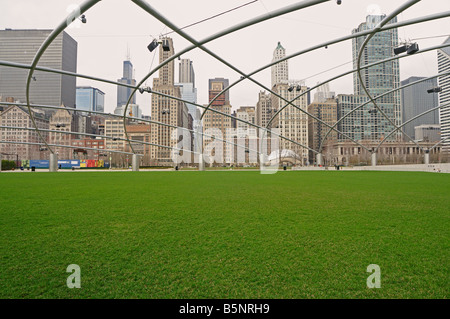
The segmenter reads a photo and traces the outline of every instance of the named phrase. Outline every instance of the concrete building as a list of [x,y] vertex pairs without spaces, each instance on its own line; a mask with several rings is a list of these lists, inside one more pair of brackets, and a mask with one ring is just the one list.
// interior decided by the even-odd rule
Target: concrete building
[[104,112],[105,100],[105,93],[102,91],[96,88],[88,86],[80,86],[76,88],[76,108],[79,110],[91,111]]
[[[441,128],[441,137],[443,141],[443,148],[446,156],[450,156],[450,105],[445,105],[450,103],[450,75],[448,74],[444,76],[438,78],[438,82],[442,90],[439,94],[439,105],[444,106],[440,109],[439,116]],[[450,47],[446,47],[437,50],[438,64],[438,72],[441,73],[450,71]],[[444,43],[450,43],[450,37],[448,37]]]
[[440,125],[438,124],[423,124],[418,126],[414,127],[415,131],[415,139],[419,141],[430,142],[439,142],[441,139],[441,134]]
[[[123,62],[123,74],[122,78],[117,80],[120,83],[136,86],[136,81],[134,78],[134,74],[133,67],[132,63],[128,60]],[[132,88],[121,86],[117,86],[117,106],[119,107],[123,105],[126,105],[129,98],[132,92]],[[136,95],[134,95],[130,102],[132,104],[136,104]]]
[[[237,121],[237,133],[236,144],[240,145],[245,146],[245,150],[244,148],[235,146],[234,150],[236,154],[241,154],[241,156],[235,156],[237,164],[249,164],[254,165],[258,163],[258,155],[257,151],[259,147],[258,142],[258,129],[250,125],[240,121]],[[236,118],[256,125],[256,112],[255,107],[251,106],[243,106],[236,110]]]
[[[334,125],[337,120],[337,102],[335,98],[329,98],[324,100],[320,98],[308,105],[308,112],[317,118],[323,121],[329,125]],[[308,141],[309,147],[317,151],[321,142],[325,136],[329,129],[329,127],[312,118],[313,117],[308,117]],[[335,143],[337,140],[337,133],[333,130],[327,137],[326,141],[323,143]],[[311,163],[315,162],[315,152],[309,152]]]
[[328,100],[329,99],[335,98],[336,95],[334,91],[330,91],[329,83],[325,83],[317,88],[315,93],[314,96],[314,102],[322,103]]
[[[399,63],[397,59],[389,62],[377,65],[363,70],[362,75],[363,81],[370,94],[374,97],[396,88],[400,86]],[[347,121],[353,121],[353,126],[358,127],[357,132],[366,139],[375,140],[382,138],[395,128],[380,112],[375,111],[367,112],[375,107],[368,105],[363,108],[367,111],[353,113]],[[394,56],[394,48],[398,46],[398,39],[397,28],[385,31],[376,33],[366,46],[363,52],[360,65],[363,66],[381,60],[389,58]],[[401,113],[400,92],[397,91],[376,100],[377,104],[390,119],[397,125],[401,125]],[[385,18],[385,15],[368,15],[365,21],[352,31],[353,34],[364,31],[373,29],[381,20]],[[354,73],[353,79],[355,99],[353,102],[349,101],[350,104],[356,101],[362,101],[366,96],[357,73]],[[360,49],[367,36],[354,38],[352,41],[353,63],[354,70],[357,66],[357,60]],[[401,132],[394,133],[389,140],[397,140],[401,138]],[[397,22],[397,18],[393,18],[388,24]]]
[[195,89],[195,74],[193,66],[193,62],[189,59],[181,59],[179,65],[179,82],[182,83],[192,83],[192,84]]
[[[72,146],[77,147],[72,150],[74,159],[90,159],[103,160],[107,160],[109,154],[105,150],[106,143],[105,139],[97,138],[96,139],[84,137],[77,139],[72,139],[71,144]],[[99,149],[97,150],[85,149],[87,148]]]
[[[28,108],[13,105],[8,107],[2,112],[0,114],[0,129],[1,141],[33,143],[43,143],[39,137],[38,133],[34,129],[34,126],[28,112]],[[48,151],[42,151],[40,145],[12,144],[0,143],[0,153],[2,153],[2,158],[12,160],[31,160],[48,159],[49,153]],[[49,129],[49,122],[42,113],[33,112],[33,114],[37,127],[41,129]],[[33,130],[9,129],[3,127],[12,127],[33,128]],[[48,139],[48,132],[40,132],[44,139]]]
[[[308,145],[308,116],[297,108],[296,108],[291,105],[283,109],[278,116],[278,126],[280,135],[284,136],[307,147]],[[307,90],[307,87],[298,83],[286,83],[284,84],[277,84],[273,87],[273,91],[287,100],[290,101]],[[280,139],[280,149],[290,150],[294,152],[298,160],[298,164],[306,165],[308,161],[308,149],[307,149],[284,139]],[[294,100],[292,103],[307,112],[307,107],[310,101],[310,95],[308,93]],[[274,95],[272,97],[272,106],[277,110],[284,106],[287,103]]]
[[[438,106],[438,97],[437,93],[428,94],[426,90],[437,87],[437,79],[435,78],[412,85],[401,90],[402,112],[402,124],[419,114]],[[414,128],[423,124],[431,125],[435,124],[439,124],[439,112],[437,109],[436,111],[426,114],[407,124],[403,128],[404,132],[414,139],[419,139],[413,134],[415,133]],[[401,87],[424,78],[422,77],[418,77],[414,76],[402,81],[401,82]]]
[[112,137],[112,139],[106,139],[106,149],[111,150],[116,150],[123,151],[124,149],[125,141],[119,139],[125,138],[124,131],[123,120],[119,119],[105,119],[105,136]]
[[[52,115],[49,122],[49,129],[58,131],[67,132],[78,132],[76,121],[72,114],[69,110],[57,109]],[[71,146],[73,138],[77,138],[77,136],[75,135],[63,133],[49,132],[49,143],[52,144],[64,145]],[[58,159],[64,160],[73,159],[73,150],[70,148],[65,148],[61,147],[56,149],[58,155]]]
[[[127,130],[129,138],[134,141],[138,141],[148,143],[150,143],[151,139],[151,125],[146,124],[142,123],[138,123],[140,124],[127,125]],[[150,153],[151,155],[151,148],[149,144],[136,143],[132,142],[135,154],[140,154],[140,166],[150,166],[151,162]],[[132,152],[127,142],[124,149],[128,152]]]
[[[151,114],[152,120],[168,124],[179,127],[188,127],[188,109],[185,103],[174,99],[154,94],[152,94],[152,103]],[[159,92],[176,97],[181,98],[181,92],[180,87],[174,85],[174,61],[171,61],[159,69],[159,76],[153,79],[153,91]],[[172,137],[173,128],[160,125],[152,124],[151,133],[151,142],[155,144],[163,145],[171,147],[176,147],[181,138],[180,136],[174,139]],[[155,165],[173,166],[172,153],[172,149],[153,146],[151,148],[151,158]],[[161,39],[167,46],[170,50],[164,50],[162,45],[159,46],[159,62],[161,63],[166,60],[174,54],[173,39],[166,37]],[[181,129],[178,133],[182,134]]]
[[266,91],[260,91],[258,97],[258,101],[256,105],[256,123],[258,126],[265,127],[270,119],[275,113],[276,111],[272,106],[272,101],[271,96],[270,94],[265,92]]
[[[390,141],[383,144],[377,152],[377,165],[400,164],[420,164],[424,163],[424,151],[418,147],[415,143],[411,142],[395,141]],[[326,145],[323,152],[325,165],[329,166],[336,165],[371,165],[371,153],[367,151],[363,148],[350,141],[348,142],[341,142],[331,143]],[[443,158],[440,147],[435,147],[430,153],[430,163],[442,162]],[[378,142],[372,141],[361,141],[361,143],[370,149],[377,147]],[[431,148],[436,143],[430,142],[420,142],[419,145],[425,149]]]
[[[69,107],[74,107],[76,102],[76,78],[74,77],[46,72],[36,71],[33,76],[35,80],[31,82],[30,89],[30,103],[58,106],[63,104]],[[25,64],[31,64],[39,48],[53,30],[18,30],[6,29],[0,31],[0,60]],[[39,61],[39,65],[51,68],[72,72],[77,72],[77,42],[65,32],[62,32],[53,42],[46,51]],[[29,70],[0,66],[0,95],[5,96],[13,96],[17,101],[26,102],[26,82]],[[46,110],[47,115],[51,113],[51,110]]]
[[[288,83],[289,73],[288,64],[288,60],[286,60],[276,64],[271,67],[271,85],[272,89],[276,84]],[[273,53],[273,57],[272,62],[278,61],[286,56],[286,51],[279,41],[278,44]]]

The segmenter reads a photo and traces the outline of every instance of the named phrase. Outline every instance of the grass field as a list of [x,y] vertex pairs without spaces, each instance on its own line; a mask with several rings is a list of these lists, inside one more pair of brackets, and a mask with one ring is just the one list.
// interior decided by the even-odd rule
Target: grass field
[[[0,173],[0,233],[1,243],[0,266],[0,298],[449,298],[450,174],[399,172],[280,172],[274,175],[261,175],[257,172],[138,172]],[[68,289],[66,266],[77,263],[81,268],[81,289]],[[367,289],[368,264],[378,264],[381,269],[381,289]]]

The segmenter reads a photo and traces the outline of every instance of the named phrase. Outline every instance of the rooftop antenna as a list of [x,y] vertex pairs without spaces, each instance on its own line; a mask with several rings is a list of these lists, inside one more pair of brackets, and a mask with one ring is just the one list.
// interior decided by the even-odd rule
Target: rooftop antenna
[[126,55],[127,61],[131,61],[130,50],[128,43],[127,44],[127,57]]

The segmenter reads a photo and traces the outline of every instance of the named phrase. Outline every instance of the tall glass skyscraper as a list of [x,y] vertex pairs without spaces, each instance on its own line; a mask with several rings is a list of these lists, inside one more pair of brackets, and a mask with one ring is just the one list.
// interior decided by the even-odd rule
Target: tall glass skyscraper
[[[133,66],[131,62],[127,60],[123,62],[123,77],[120,79],[118,79],[118,82],[135,86],[136,85],[136,81],[133,77]],[[132,90],[132,88],[122,86],[118,86],[117,89],[117,106],[119,107],[126,104],[131,94]],[[134,95],[130,103],[132,104],[136,104],[136,95]]]
[[104,99],[105,93],[100,90],[96,88],[90,87],[77,87],[76,94],[76,108],[80,110],[93,111],[104,112]]
[[[76,78],[71,76],[57,74],[46,72],[36,71],[34,74],[35,81],[31,81],[30,92],[30,99],[31,103],[58,106],[62,104],[68,107],[74,107],[76,99]],[[0,31],[0,60],[26,64],[31,64],[36,53],[39,48],[51,32],[53,30],[20,30],[6,29]],[[77,72],[77,42],[64,31],[53,42],[46,51],[39,61],[39,65],[51,68],[73,72]],[[26,101],[26,81],[29,70],[0,66],[0,95],[4,97],[11,97],[21,101]]]
[[[357,139],[377,141],[381,140],[395,128],[380,112],[374,110],[373,104],[368,104],[360,110],[354,113],[343,121],[341,127],[342,131]],[[363,82],[369,93],[374,97],[382,94],[399,87],[400,78],[398,60],[394,60],[368,68],[361,71]],[[371,63],[389,58],[394,56],[394,48],[398,46],[398,37],[397,28],[385,31],[376,33],[364,48],[364,52],[362,53],[360,65],[363,66]],[[339,116],[343,116],[366,100],[366,95],[357,73],[354,73],[354,95],[338,97]],[[395,124],[400,125],[401,121],[401,113],[400,92],[396,91],[381,98],[376,100],[377,104],[381,109]],[[353,34],[364,31],[374,29],[376,25],[384,19],[386,15],[369,15],[364,22],[352,31]],[[353,50],[353,66],[356,70],[358,56],[363,43],[367,36],[353,38],[352,44]],[[389,140],[398,140],[401,136],[401,132],[390,136]],[[396,16],[388,24],[397,22]]]

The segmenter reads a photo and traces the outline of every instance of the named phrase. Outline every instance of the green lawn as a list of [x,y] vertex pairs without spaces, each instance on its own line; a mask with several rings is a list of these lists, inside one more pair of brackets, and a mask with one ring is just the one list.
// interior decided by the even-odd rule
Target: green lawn
[[[257,172],[110,172],[0,173],[0,298],[449,298],[450,175],[433,173],[387,172],[345,172],[331,171],[309,172],[282,172],[272,175],[262,175]],[[81,268],[81,289],[67,289],[68,264],[78,264]],[[381,289],[367,289],[368,264],[378,264],[381,269]]]

